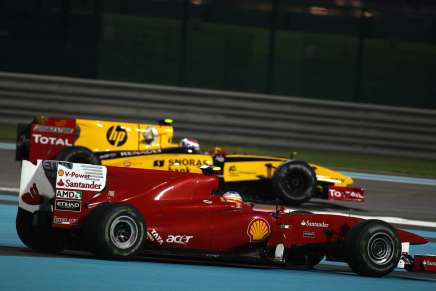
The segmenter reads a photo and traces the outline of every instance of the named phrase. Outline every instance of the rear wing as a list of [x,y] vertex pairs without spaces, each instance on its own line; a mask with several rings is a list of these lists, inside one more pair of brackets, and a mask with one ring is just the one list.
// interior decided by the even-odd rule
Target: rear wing
[[[82,192],[100,192],[106,187],[107,168],[103,166],[47,160],[38,160],[36,165],[26,160],[22,161],[19,197],[19,207],[33,213],[37,211],[48,211],[52,212],[61,208],[68,204],[72,207],[81,207]],[[61,203],[63,202],[76,202],[74,203]]]

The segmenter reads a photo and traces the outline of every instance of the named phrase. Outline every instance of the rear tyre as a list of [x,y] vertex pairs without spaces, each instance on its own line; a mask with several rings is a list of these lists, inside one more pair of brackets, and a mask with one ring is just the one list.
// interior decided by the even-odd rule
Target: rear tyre
[[347,235],[345,243],[345,253],[347,261],[351,269],[357,274],[366,276],[379,277],[383,276],[393,271],[399,262],[401,255],[401,241],[395,229],[386,222],[378,220],[367,220],[362,222],[352,229]]
[[316,175],[312,168],[306,163],[302,161],[286,161],[277,168],[272,178],[272,184],[275,191],[284,202],[289,205],[298,205],[307,201],[310,200],[315,190],[316,184]]
[[63,251],[65,244],[65,233],[60,230],[54,229],[49,224],[45,225],[34,225],[34,214],[31,213],[19,207],[18,210],[16,220],[16,227],[17,233],[22,242],[27,246],[35,251],[53,253],[57,253]]
[[98,207],[88,216],[84,226],[84,233],[85,239],[90,251],[99,257],[106,259],[129,259],[135,256],[141,249],[144,241],[145,233],[145,225],[142,215],[132,206],[125,204],[111,204],[107,203]]
[[63,149],[56,158],[57,160],[62,161],[66,161],[74,163],[79,163],[92,164],[99,165],[100,161],[98,157],[89,150],[85,148],[81,147],[70,147]]

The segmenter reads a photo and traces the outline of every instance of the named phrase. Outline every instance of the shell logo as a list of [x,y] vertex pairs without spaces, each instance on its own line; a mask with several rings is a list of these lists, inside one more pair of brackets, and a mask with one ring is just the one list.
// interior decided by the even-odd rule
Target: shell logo
[[256,218],[252,220],[248,226],[247,231],[248,236],[249,236],[251,241],[258,241],[262,240],[267,237],[270,233],[270,228],[269,224],[265,219],[261,218]]
[[58,172],[58,176],[63,176],[64,174],[64,172],[61,168]]

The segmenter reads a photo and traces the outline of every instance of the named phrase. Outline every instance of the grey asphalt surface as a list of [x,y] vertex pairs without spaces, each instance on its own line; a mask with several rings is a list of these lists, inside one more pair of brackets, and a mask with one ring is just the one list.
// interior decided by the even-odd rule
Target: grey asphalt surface
[[[364,203],[344,202],[333,202],[315,199],[299,208],[310,210],[320,210],[342,212],[348,212],[351,214],[373,216],[389,216],[436,222],[436,186],[431,186],[417,185],[401,183],[385,182],[362,180],[355,180],[355,186],[366,188],[365,194],[366,200]],[[8,187],[19,188],[20,164],[14,160],[14,151],[10,150],[0,150],[0,161],[1,165],[0,180],[0,187]]]

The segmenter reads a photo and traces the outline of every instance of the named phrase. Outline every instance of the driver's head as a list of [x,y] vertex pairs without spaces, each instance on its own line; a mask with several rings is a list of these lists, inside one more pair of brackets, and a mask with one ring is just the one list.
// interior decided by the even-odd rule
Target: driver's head
[[230,202],[239,203],[243,202],[243,199],[239,193],[235,191],[228,191],[223,194],[222,195],[223,198],[225,202]]
[[180,142],[180,146],[183,148],[188,150],[188,152],[194,152],[196,153],[200,151],[200,146],[198,140],[191,138],[183,138]]

